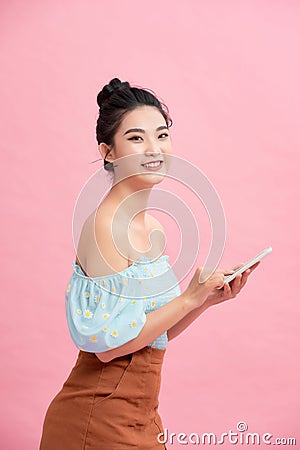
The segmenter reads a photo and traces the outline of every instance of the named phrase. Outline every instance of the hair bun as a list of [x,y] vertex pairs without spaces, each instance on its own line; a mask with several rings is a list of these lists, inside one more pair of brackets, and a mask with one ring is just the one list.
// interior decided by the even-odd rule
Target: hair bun
[[104,86],[102,90],[98,93],[97,98],[97,103],[99,107],[100,108],[101,108],[103,104],[113,93],[117,91],[126,89],[130,89],[130,85],[127,81],[123,82],[119,79],[117,78],[113,78],[109,83]]

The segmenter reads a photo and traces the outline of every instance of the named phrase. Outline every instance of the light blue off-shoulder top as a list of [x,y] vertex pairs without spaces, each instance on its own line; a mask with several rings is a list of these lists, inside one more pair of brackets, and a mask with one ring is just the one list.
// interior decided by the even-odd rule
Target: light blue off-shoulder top
[[[163,255],[155,259],[143,256],[140,257],[127,268],[122,271],[101,277],[88,277],[77,263],[72,261],[73,271],[65,292],[65,303],[67,322],[71,337],[77,348],[87,352],[102,352],[120,346],[138,336],[146,321],[146,314],[159,308],[172,300],[181,293],[177,278],[169,263],[169,255]],[[146,346],[165,349],[168,342],[167,331]]]

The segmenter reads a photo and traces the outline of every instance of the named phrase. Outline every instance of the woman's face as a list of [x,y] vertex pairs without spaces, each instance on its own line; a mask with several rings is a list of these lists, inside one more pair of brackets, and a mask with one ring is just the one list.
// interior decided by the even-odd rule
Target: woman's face
[[167,170],[170,164],[170,158],[172,151],[172,144],[169,130],[166,125],[165,119],[156,107],[146,106],[141,106],[129,112],[125,115],[119,128],[115,136],[115,147],[106,158],[109,161],[114,161],[115,180],[119,180],[130,177],[132,181],[148,185],[156,184],[162,181]]

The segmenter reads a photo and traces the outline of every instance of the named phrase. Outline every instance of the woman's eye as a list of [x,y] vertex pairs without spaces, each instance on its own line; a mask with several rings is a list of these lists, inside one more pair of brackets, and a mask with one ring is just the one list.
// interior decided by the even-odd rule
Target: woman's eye
[[[142,138],[141,136],[134,136],[128,139],[129,140],[133,140],[137,138],[138,139],[139,138],[143,139]],[[165,136],[166,137],[170,136],[166,133],[162,133],[159,137]]]
[[136,138],[141,138],[141,136],[134,136],[130,138],[127,140],[132,140]]

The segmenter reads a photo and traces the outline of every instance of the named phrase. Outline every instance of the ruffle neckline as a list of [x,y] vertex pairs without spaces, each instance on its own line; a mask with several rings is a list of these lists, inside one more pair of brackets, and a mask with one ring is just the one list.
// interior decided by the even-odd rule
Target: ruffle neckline
[[146,265],[144,264],[150,265],[158,262],[165,261],[168,263],[169,257],[168,255],[162,255],[158,258],[152,258],[142,255],[141,254],[133,263],[123,270],[115,273],[102,276],[92,277],[86,276],[80,266],[74,260],[72,263],[74,273],[83,278],[92,280],[96,280],[108,278],[117,277],[128,272],[132,271],[134,268],[139,266],[139,264]]

